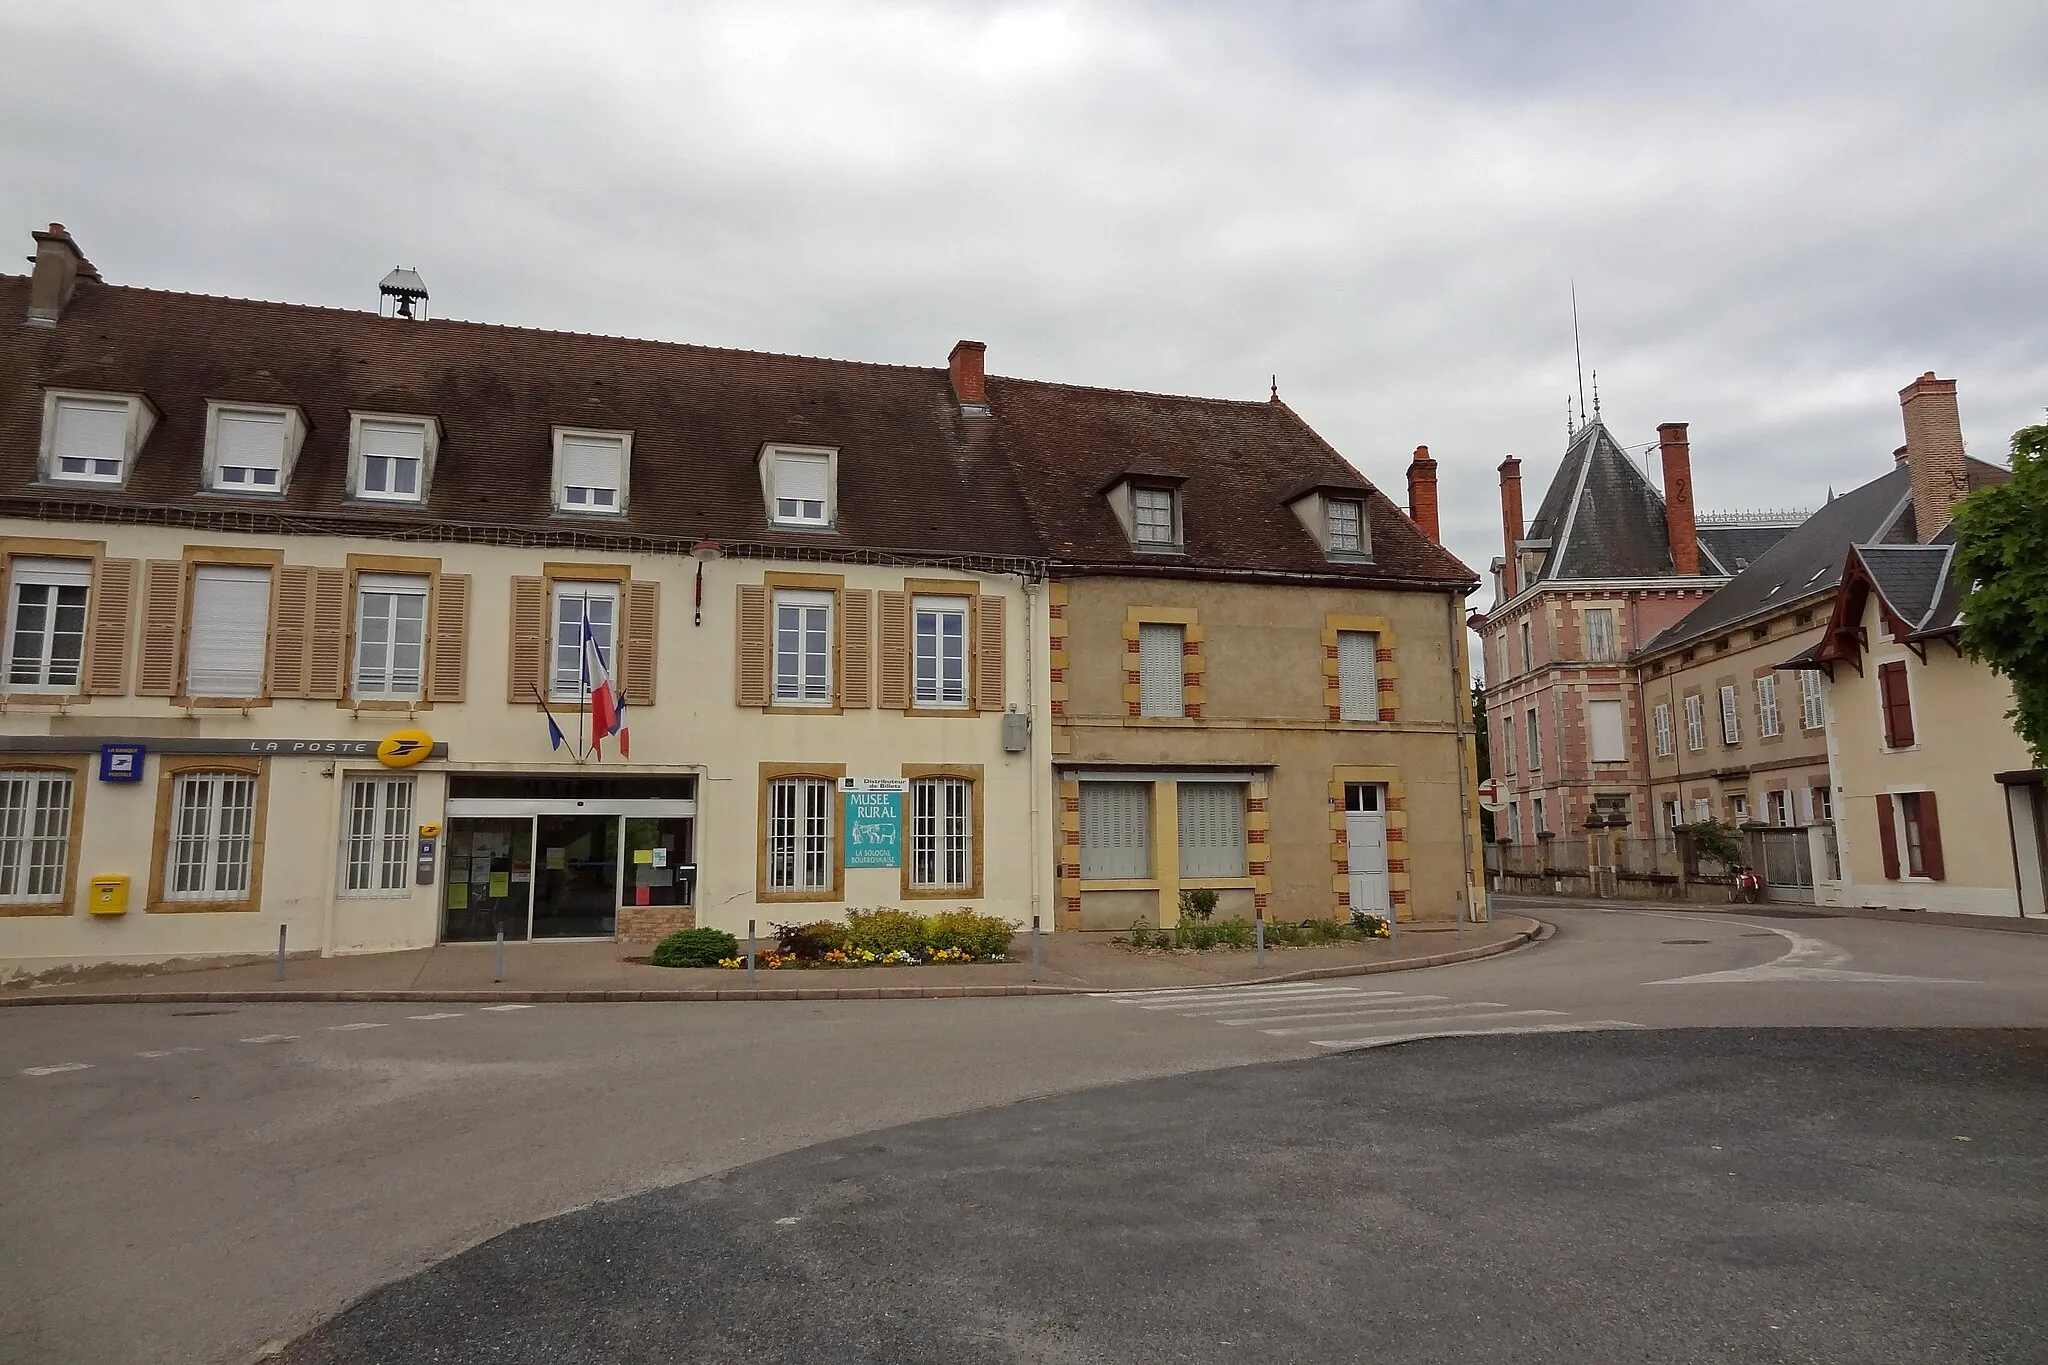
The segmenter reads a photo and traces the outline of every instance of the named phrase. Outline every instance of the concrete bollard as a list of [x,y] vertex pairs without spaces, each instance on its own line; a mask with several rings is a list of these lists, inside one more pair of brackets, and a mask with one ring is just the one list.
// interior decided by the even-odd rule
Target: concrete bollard
[[1255,911],[1255,964],[1263,967],[1265,960],[1265,929],[1262,911]]
[[747,979],[750,986],[756,984],[756,921],[750,918],[748,923],[746,957],[746,965]]
[[494,951],[494,983],[500,983],[504,982],[505,944],[504,932],[501,926],[497,932]]
[[1035,984],[1040,978],[1040,917],[1034,913],[1032,918],[1031,935],[1031,979]]
[[287,927],[284,923],[279,925],[278,945],[275,966],[275,980],[281,982],[285,980],[286,969],[287,937]]

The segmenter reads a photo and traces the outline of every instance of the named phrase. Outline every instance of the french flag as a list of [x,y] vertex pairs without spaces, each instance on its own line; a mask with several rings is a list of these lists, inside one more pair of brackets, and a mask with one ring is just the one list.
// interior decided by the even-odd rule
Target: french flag
[[622,757],[630,757],[630,733],[625,720],[625,702],[614,686],[613,680],[597,645],[587,617],[583,625],[582,680],[589,704],[592,736],[592,752],[601,758],[601,740],[608,735],[617,736]]

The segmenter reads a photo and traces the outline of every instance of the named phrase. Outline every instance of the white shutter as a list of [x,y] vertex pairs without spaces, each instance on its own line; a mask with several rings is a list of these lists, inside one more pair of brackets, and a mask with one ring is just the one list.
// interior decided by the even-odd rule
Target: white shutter
[[1177,787],[1180,858],[1180,875],[1189,878],[1243,877],[1246,873],[1246,845],[1244,787],[1234,783],[1181,783]]
[[92,561],[23,556],[12,560],[11,568],[14,582],[61,586],[91,588],[93,570]]
[[1179,717],[1185,714],[1183,646],[1184,628],[1177,624],[1143,623],[1140,627],[1140,713],[1147,717]]
[[1720,688],[1721,713],[1724,736],[1724,742],[1731,745],[1737,743],[1740,737],[1739,717],[1736,688],[1730,684]]
[[1602,700],[1587,702],[1588,725],[1594,763],[1624,763],[1627,757],[1623,719],[1623,702]]
[[1780,734],[1781,724],[1775,694],[1775,677],[1763,676],[1755,679],[1759,719],[1760,736],[1771,737]]
[[270,605],[270,569],[232,566],[202,566],[195,572],[187,648],[187,695],[193,697],[254,698],[262,695]]
[[130,406],[124,401],[101,401],[65,398],[57,401],[52,459],[63,458],[121,461],[125,459]]
[[828,460],[823,455],[779,454],[775,462],[775,496],[779,499],[827,502],[829,478]]
[[1376,721],[1380,719],[1377,670],[1378,634],[1365,632],[1340,631],[1337,638],[1341,719],[1348,721]]
[[367,456],[380,456],[420,460],[424,458],[425,430],[421,425],[365,422],[361,426],[361,452]]
[[562,486],[617,490],[621,484],[622,443],[614,438],[600,438],[564,436],[561,441]]
[[1672,752],[1672,738],[1671,715],[1668,704],[1660,703],[1655,709],[1655,725],[1656,747],[1659,756],[1670,756]]
[[281,414],[222,411],[217,416],[216,437],[216,468],[226,466],[282,470],[287,419]]
[[1140,783],[1084,782],[1080,784],[1081,848],[1081,875],[1084,880],[1141,879],[1151,876],[1149,849],[1149,785]]

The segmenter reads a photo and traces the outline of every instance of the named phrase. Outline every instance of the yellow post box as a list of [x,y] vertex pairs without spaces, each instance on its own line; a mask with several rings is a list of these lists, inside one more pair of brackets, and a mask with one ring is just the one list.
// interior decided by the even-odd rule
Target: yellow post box
[[93,876],[89,882],[89,912],[94,915],[124,915],[128,909],[130,878],[125,875]]

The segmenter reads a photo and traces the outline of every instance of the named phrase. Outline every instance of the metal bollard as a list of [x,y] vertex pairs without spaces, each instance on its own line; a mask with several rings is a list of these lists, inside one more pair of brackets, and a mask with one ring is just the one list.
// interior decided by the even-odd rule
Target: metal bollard
[[275,969],[275,980],[281,982],[285,980],[286,964],[286,950],[287,928],[286,924],[280,924]]
[[748,923],[746,961],[747,980],[750,985],[756,984],[755,946],[756,940],[756,921],[750,918]]
[[501,926],[497,932],[494,953],[494,983],[502,983],[504,979],[505,945],[504,931]]
[[1399,935],[1398,920],[1398,908],[1390,903],[1386,912],[1386,921],[1388,929],[1390,952],[1398,954],[1398,939]]
[[1263,913],[1255,913],[1255,964],[1263,967],[1265,960],[1265,934]]
[[1040,917],[1033,914],[1031,930],[1031,979],[1034,983],[1040,980]]

